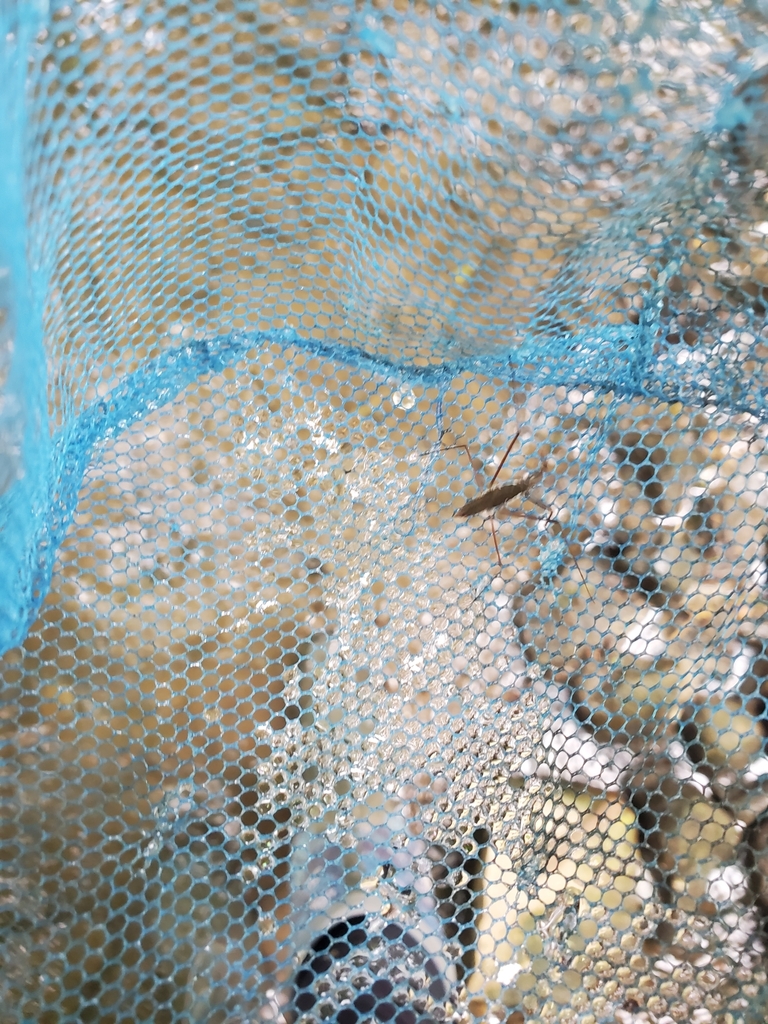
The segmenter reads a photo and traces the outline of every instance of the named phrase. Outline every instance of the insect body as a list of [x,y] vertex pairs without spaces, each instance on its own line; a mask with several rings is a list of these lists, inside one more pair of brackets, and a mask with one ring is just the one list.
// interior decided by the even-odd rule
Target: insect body
[[467,518],[479,513],[497,508],[521,494],[525,493],[537,484],[542,478],[544,471],[544,466],[542,468],[526,476],[519,481],[489,489],[466,502],[463,506],[454,513],[454,517]]
[[[517,431],[510,443],[496,470],[488,488],[467,502],[454,513],[454,517],[467,518],[486,511],[493,511],[514,498],[531,490],[541,479],[547,466],[545,461],[539,469],[517,481],[497,487],[493,486],[521,432]],[[502,564],[494,518],[490,516],[492,533],[498,563],[501,568]],[[447,446],[444,450],[462,449],[466,452],[471,466],[472,460],[468,447],[463,444]],[[550,510],[540,502],[531,499],[549,512]],[[520,516],[526,514],[519,511]]]
[[[538,483],[544,475],[546,461],[541,468],[512,483],[504,483],[499,487],[494,486],[520,433],[519,429],[508,445],[503,457],[488,487],[453,513],[461,519],[466,519],[481,512],[492,512],[519,495],[523,495]],[[499,547],[499,539],[496,533],[496,522],[493,516],[489,516],[490,522],[490,531],[493,535],[496,554],[500,567],[502,566],[502,557]],[[447,444],[442,451],[449,452],[453,449],[461,449],[466,453],[471,467],[472,457],[466,444]],[[540,502],[535,503],[545,509],[548,507]],[[525,515],[522,511],[517,515]]]
[[[554,518],[552,509],[529,493],[541,480],[551,465],[547,459],[542,460],[540,468],[529,473],[516,481],[493,487],[512,449],[521,434],[519,430],[511,440],[490,482],[489,486],[454,512],[454,517],[467,518],[485,512],[493,512],[517,497],[524,495],[534,504],[539,505],[548,514],[544,517],[534,516],[521,510],[513,510],[512,514],[552,523]],[[498,564],[503,567],[496,528],[494,514],[489,517]],[[442,450],[460,449],[465,451],[471,467],[472,459],[467,444],[458,443],[453,445],[445,446]],[[586,586],[581,570],[576,562],[576,567]]]

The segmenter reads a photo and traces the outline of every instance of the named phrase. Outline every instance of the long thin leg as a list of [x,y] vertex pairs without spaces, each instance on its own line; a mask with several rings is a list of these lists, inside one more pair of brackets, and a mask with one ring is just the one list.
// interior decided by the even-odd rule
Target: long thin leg
[[[470,466],[473,470],[475,477],[475,481],[479,491],[482,493],[492,488],[508,457],[520,434],[520,429],[515,434],[508,446],[489,484],[486,486],[475,470],[473,464],[471,454],[467,445],[463,443],[457,443],[450,445],[442,446],[437,451],[444,451],[460,449],[466,452]],[[434,449],[432,451],[425,453],[423,457],[434,453]]]
[[[579,564],[577,556],[571,556],[574,560],[574,564],[587,592],[587,595],[591,598],[593,596],[590,591],[588,584]],[[549,523],[554,521],[551,517],[551,508],[549,508],[550,514]]]
[[443,445],[438,450],[439,452],[460,449],[465,451],[467,455],[470,464],[470,468],[472,468],[472,459],[469,448],[465,443],[457,443],[450,445]]
[[520,434],[520,430],[518,430],[509,445],[493,477],[488,486],[488,490],[492,489],[495,482],[504,465],[504,464]]
[[590,598],[593,596],[590,592],[590,590],[579,564],[577,556],[573,556],[574,558],[574,563],[585,587],[587,593]]
[[475,483],[480,492],[484,492],[486,487],[482,479],[474,468],[473,462],[469,448],[465,443],[457,443],[455,444],[442,446],[438,449],[433,449],[428,452],[423,453],[422,457],[424,457],[446,451],[459,449],[465,451],[467,455],[470,468],[475,476]]
[[[540,522],[545,521],[550,524],[555,521],[552,507],[547,505],[528,495],[529,500],[543,508],[549,513],[547,517],[539,517],[531,513],[526,513],[522,511],[508,509],[508,513],[511,515],[534,519]],[[573,556],[575,565],[589,597],[592,597],[589,586],[579,564],[577,556]]]
[[548,516],[539,516],[531,512],[525,512],[521,510],[511,509],[506,509],[509,516],[517,516],[531,519],[537,522],[542,522],[551,523],[555,520]]
[[547,505],[543,502],[537,499],[529,494],[526,494],[526,499],[537,505],[549,513],[549,519],[552,523],[554,520],[552,516],[552,506]]
[[[503,568],[498,540],[498,535],[496,529],[496,521],[494,515],[490,517],[492,534],[498,562],[500,567]],[[528,513],[521,510],[513,510],[507,509],[508,513],[513,516],[518,516],[532,519],[538,522],[544,521],[544,517],[540,517],[532,513]],[[546,522],[552,522],[551,516],[546,518]],[[544,506],[549,510],[548,506]]]
[[[577,556],[570,556],[573,557],[575,566],[587,592],[587,594],[590,598],[593,596],[590,592],[590,589],[588,585],[584,575],[579,564]],[[550,507],[550,517],[552,511]],[[550,522],[554,521],[551,517]],[[538,504],[542,504],[537,501],[536,502]],[[535,501],[535,498],[530,500]]]
[[[497,533],[495,516],[489,516],[487,521],[489,520],[491,524],[491,530],[498,561],[501,568],[503,568],[503,564],[501,559]],[[539,517],[532,513],[527,513],[520,510],[507,510],[509,514],[532,519],[538,522],[544,521],[544,517]],[[551,519],[547,518],[546,521],[551,523]]]
[[500,568],[503,568],[498,541],[496,529],[495,524],[495,517],[490,517],[492,534],[498,561]]

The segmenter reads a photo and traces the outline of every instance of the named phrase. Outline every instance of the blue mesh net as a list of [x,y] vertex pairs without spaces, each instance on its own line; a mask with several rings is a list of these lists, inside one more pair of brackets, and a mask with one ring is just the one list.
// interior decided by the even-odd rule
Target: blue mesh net
[[0,6],[0,799],[0,1024],[318,1024],[480,1022],[484,1024],[764,1024],[768,1019],[768,573],[766,569],[768,285],[768,10],[763,2],[498,2],[162,0],[11,1]]

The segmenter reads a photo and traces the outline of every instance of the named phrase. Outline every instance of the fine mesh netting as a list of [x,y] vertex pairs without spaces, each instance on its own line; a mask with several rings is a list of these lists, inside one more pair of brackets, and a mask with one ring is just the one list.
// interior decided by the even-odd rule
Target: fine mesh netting
[[768,1019],[768,327],[768,7],[756,2],[498,2],[163,0],[7,0],[0,14],[0,1024],[599,1024],[765,1024]]

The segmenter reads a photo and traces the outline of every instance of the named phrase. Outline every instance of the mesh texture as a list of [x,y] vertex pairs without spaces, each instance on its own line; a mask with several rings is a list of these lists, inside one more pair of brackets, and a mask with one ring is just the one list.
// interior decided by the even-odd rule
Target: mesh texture
[[363,1024],[544,1024],[764,1024],[768,1019],[768,572],[766,568],[768,285],[768,11],[759,3],[425,3],[117,2],[7,4],[0,13],[4,103],[0,118],[0,641],[0,1024]]

